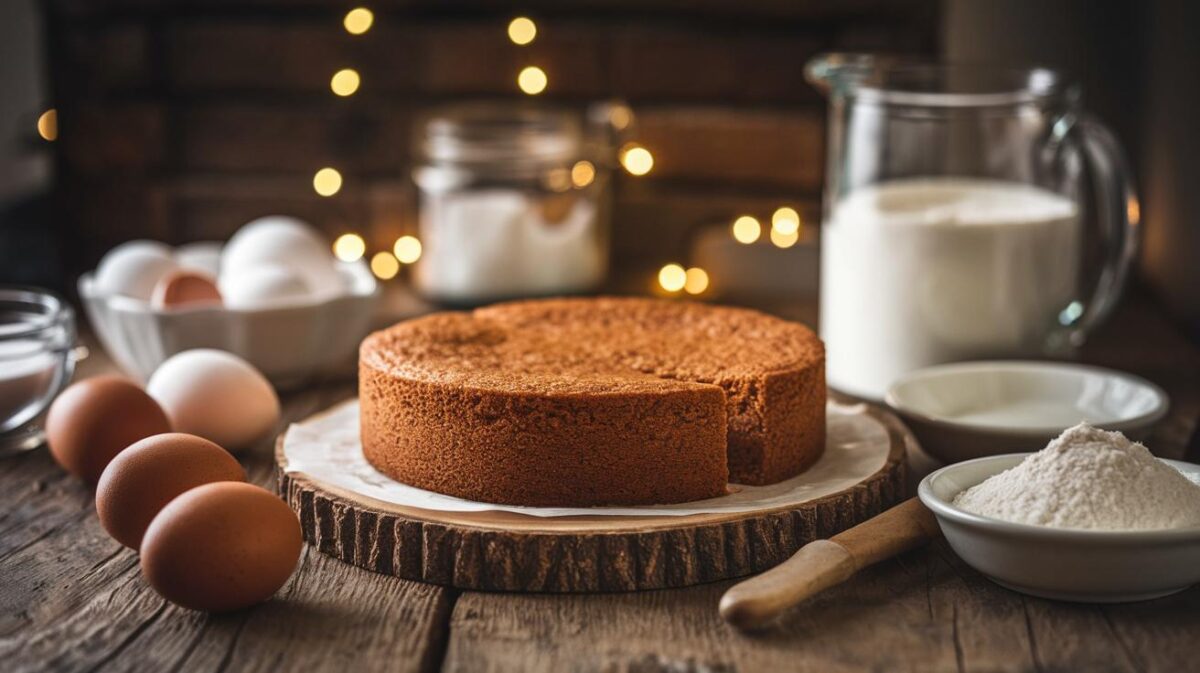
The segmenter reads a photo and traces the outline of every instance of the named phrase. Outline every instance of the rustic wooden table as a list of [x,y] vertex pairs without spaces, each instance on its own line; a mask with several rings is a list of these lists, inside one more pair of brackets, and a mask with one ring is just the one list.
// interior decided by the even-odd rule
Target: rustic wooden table
[[[956,670],[993,671],[1061,670],[1178,671],[1199,669],[1194,649],[1200,628],[1200,587],[1158,601],[1110,606],[1066,604],[1026,597],[997,587],[963,564],[943,542],[879,565],[794,610],[774,631],[748,637],[722,623],[715,606],[727,583],[677,590],[601,595],[527,595],[462,592],[369,573],[306,548],[295,575],[271,602],[239,613],[215,616],[180,609],[164,602],[140,579],[137,555],[110,539],[95,520],[92,493],[56,468],[44,449],[0,462],[0,670],[278,671],[455,670],[555,671]],[[1198,460],[1197,420],[1200,413],[1200,350],[1185,340],[1146,302],[1127,302],[1116,318],[1085,350],[1084,360],[1138,372],[1166,388],[1174,398],[1171,415],[1147,442],[1159,455]],[[300,419],[354,394],[352,383],[319,385],[284,397],[285,421]],[[271,444],[265,443],[243,459],[253,482],[273,486]],[[78,375],[89,376],[113,367],[95,348]],[[914,477],[926,473],[933,463],[920,455],[911,457]]]

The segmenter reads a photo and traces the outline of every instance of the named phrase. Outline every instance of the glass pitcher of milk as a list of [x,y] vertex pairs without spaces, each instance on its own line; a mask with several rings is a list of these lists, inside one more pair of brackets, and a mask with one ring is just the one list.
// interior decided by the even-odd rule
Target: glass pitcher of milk
[[[826,188],[821,243],[820,333],[826,344],[828,381],[833,388],[863,398],[880,400],[893,380],[914,369],[950,361],[1063,353],[1078,344],[1113,309],[1137,246],[1138,204],[1126,162],[1111,132],[1079,110],[1079,90],[1051,71],[972,68],[892,62],[865,55],[827,54],[808,62],[805,75],[829,97]],[[1102,269],[1084,281],[1085,222],[1097,223],[1096,244],[1105,251]],[[1097,201],[1088,210],[1080,200],[1089,182]]]

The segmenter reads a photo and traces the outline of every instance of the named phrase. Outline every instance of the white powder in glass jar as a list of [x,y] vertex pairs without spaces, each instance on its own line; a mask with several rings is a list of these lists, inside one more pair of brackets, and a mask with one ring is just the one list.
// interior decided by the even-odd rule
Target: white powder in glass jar
[[1171,466],[1158,460],[1142,444],[1131,441],[1119,432],[1108,432],[1082,423],[1065,431],[1045,448],[1016,465],[958,494],[952,504],[968,512],[1017,523],[1054,527],[1099,530],[1149,530],[1200,526],[1200,486]]
[[606,259],[606,245],[594,196],[576,192],[560,195],[529,195],[516,190],[492,189],[483,191],[425,195],[421,213],[421,233],[424,249],[416,268],[415,282],[422,292],[437,300],[473,303],[507,298],[572,293],[589,290],[604,280]]

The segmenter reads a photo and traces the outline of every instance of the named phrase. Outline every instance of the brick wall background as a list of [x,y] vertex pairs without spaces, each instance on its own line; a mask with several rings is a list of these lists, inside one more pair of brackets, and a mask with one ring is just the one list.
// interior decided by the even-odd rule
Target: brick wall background
[[[746,212],[767,215],[782,202],[797,205],[808,218],[815,217],[822,174],[823,101],[803,82],[802,67],[810,56],[823,50],[867,50],[935,55],[939,4],[934,0],[699,0],[534,0],[517,5],[479,1],[377,0],[359,3],[310,0],[47,0],[45,7],[53,95],[58,114],[56,224],[72,244],[67,262],[74,271],[89,268],[110,245],[143,235],[176,243],[226,237],[251,218],[279,211],[303,217],[331,233],[361,231],[374,249],[385,247],[412,224],[414,204],[409,175],[410,123],[425,106],[464,98],[521,98],[514,81],[520,67],[536,63],[550,76],[546,100],[571,106],[608,98],[624,98],[638,115],[637,141],[654,151],[656,169],[646,178],[621,177],[618,181],[613,252],[619,265],[651,264],[677,252],[691,227]],[[324,199],[311,190],[312,173],[326,164],[340,169],[346,184],[336,196]],[[342,67],[355,67],[364,79],[358,94],[342,100],[329,92],[329,76]],[[535,18],[539,31],[533,44],[520,48],[506,39],[507,21],[520,13]],[[368,34],[352,37],[341,27],[343,14],[358,3],[371,7],[377,20]]]

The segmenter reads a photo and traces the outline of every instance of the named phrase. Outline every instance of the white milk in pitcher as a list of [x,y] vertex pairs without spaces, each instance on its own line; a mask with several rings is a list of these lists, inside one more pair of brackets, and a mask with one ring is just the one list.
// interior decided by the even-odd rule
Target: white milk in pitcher
[[951,178],[893,180],[853,191],[833,206],[822,231],[820,333],[826,344],[828,382],[835,389],[869,399],[881,399],[892,381],[915,368],[951,361],[1037,353],[1056,324],[1059,313],[1075,299],[1080,252],[1080,223],[1077,206],[1068,198],[1040,188],[1013,182]]

